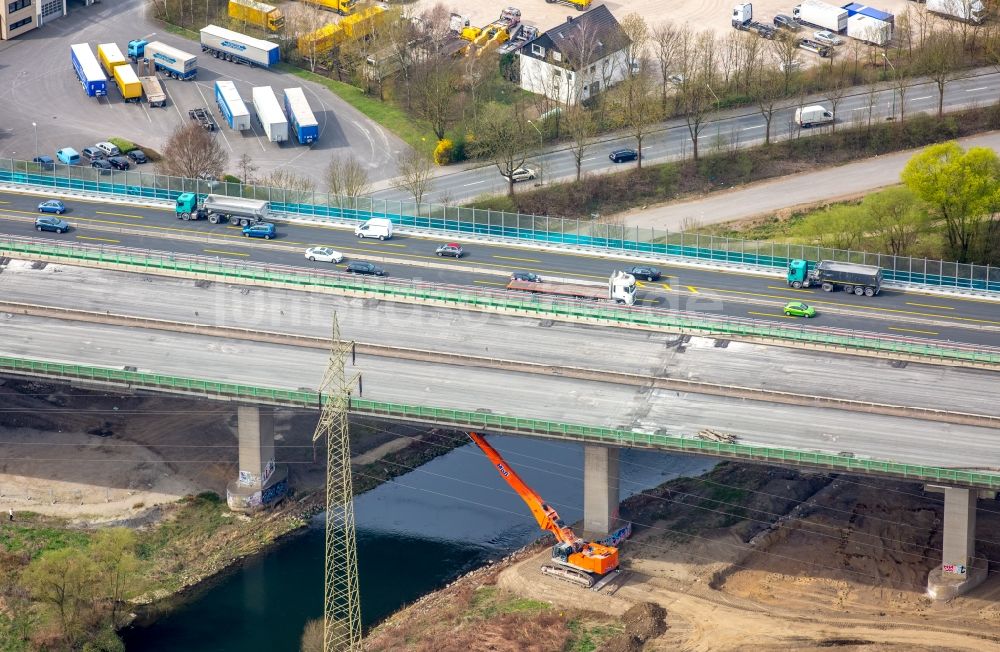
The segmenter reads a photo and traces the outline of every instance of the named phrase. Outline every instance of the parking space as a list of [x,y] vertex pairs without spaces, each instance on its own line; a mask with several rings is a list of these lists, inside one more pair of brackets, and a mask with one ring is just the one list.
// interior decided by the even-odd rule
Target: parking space
[[[51,155],[66,145],[78,150],[114,135],[160,149],[177,126],[189,124],[188,109],[208,107],[220,128],[216,133],[231,158],[227,169],[235,172],[236,162],[245,153],[251,156],[261,176],[279,167],[316,181],[318,188],[325,189],[324,172],[332,156],[350,153],[369,168],[373,182],[396,176],[395,162],[407,146],[392,134],[351,107],[323,87],[288,74],[220,61],[200,52],[199,44],[170,34],[145,17],[145,0],[124,0],[78,8],[68,16],[13,41],[0,43],[0,157],[31,160],[38,153]],[[85,95],[70,63],[69,45],[88,41],[95,50],[98,43],[115,41],[124,50],[128,40],[141,37],[160,41],[198,56],[199,71],[197,81],[161,80],[169,99],[164,109],[124,102],[111,81],[107,98],[92,98]],[[310,147],[291,142],[279,144],[268,142],[258,124],[244,133],[228,130],[214,102],[214,81],[232,79],[249,107],[252,86],[270,85],[279,97],[285,88],[302,86],[320,125],[320,139]]]

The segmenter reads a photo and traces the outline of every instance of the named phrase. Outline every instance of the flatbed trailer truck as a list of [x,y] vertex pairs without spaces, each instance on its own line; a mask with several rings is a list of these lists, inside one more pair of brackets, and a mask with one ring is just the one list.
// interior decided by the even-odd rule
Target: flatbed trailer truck
[[819,286],[825,291],[829,292],[839,288],[859,296],[874,296],[879,294],[883,277],[882,268],[875,266],[826,260],[813,265],[808,260],[796,259],[789,263],[787,274],[787,284],[794,288],[808,288],[812,286]]
[[546,281],[528,281],[516,279],[510,279],[505,289],[561,297],[619,303],[632,306],[635,302],[636,285],[635,276],[622,271],[616,271],[610,276],[607,285],[589,285],[577,283]]

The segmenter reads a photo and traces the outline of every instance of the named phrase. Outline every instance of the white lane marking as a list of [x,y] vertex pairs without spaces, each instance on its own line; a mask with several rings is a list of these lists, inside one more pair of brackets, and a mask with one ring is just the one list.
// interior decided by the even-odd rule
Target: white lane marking
[[934,96],[922,96],[920,97],[912,98],[911,101],[916,101],[928,99],[932,98]]
[[484,180],[476,181],[471,183],[465,184],[461,187],[467,187],[469,186],[481,184],[486,182],[485,178]]
[[965,89],[965,92],[975,92],[989,89],[989,87],[979,87],[977,88],[969,89]]
[[765,125],[756,125],[758,126],[753,126],[741,129],[743,130],[741,131],[746,131],[765,128]]

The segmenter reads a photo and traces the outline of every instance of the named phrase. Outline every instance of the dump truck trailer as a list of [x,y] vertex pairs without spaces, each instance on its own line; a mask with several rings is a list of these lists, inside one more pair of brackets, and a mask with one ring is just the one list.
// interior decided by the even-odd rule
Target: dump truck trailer
[[839,288],[856,295],[874,296],[880,292],[883,273],[881,267],[853,263],[825,260],[813,265],[809,261],[798,259],[790,261],[787,273],[787,284],[794,288],[807,288],[818,285],[825,291],[829,292]]
[[205,219],[214,224],[227,220],[232,223],[243,226],[266,220],[270,213],[270,202],[263,200],[257,200],[209,194],[200,204],[195,193],[182,193],[176,200],[175,213],[178,218],[186,221],[191,220]]

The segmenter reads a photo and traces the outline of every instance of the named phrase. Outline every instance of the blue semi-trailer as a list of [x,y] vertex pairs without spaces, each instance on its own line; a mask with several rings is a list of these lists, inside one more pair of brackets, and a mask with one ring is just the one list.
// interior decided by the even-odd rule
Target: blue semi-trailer
[[96,57],[88,44],[71,44],[71,63],[87,95],[93,97],[107,96],[107,79]]
[[301,144],[310,144],[317,140],[319,135],[318,123],[309,105],[302,88],[297,87],[284,90],[284,103],[286,114],[298,141]]

